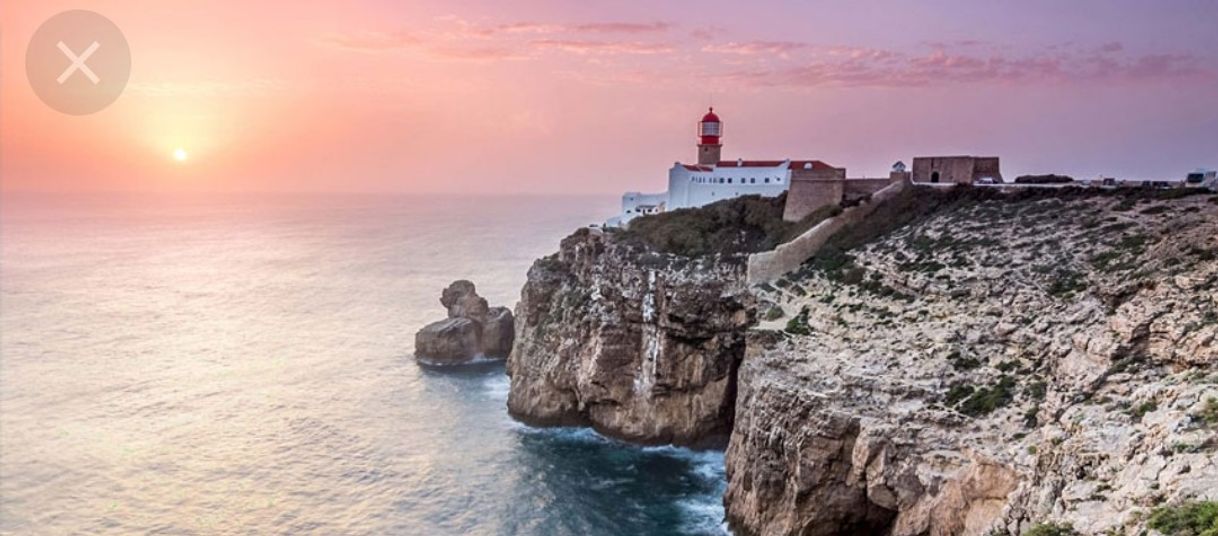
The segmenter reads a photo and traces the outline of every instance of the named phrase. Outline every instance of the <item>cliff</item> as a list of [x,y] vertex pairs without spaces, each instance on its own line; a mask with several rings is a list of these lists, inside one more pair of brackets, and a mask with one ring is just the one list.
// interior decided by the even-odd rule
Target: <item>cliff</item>
[[534,425],[589,425],[608,435],[638,442],[695,445],[724,444],[729,433],[734,410],[736,370],[744,354],[746,328],[753,323],[754,302],[745,284],[743,257],[718,255],[690,257],[663,252],[627,233],[582,229],[563,240],[557,253],[533,263],[516,310],[516,342],[506,366],[512,381],[507,408],[515,418]]
[[1019,534],[1038,526],[1062,529],[1058,534],[1139,534],[1153,508],[1189,500],[1218,500],[1218,205],[1212,195],[1159,200],[1155,195],[1104,195],[1061,192],[1000,197],[971,194],[941,200],[898,225],[831,243],[795,273],[755,289],[766,322],[749,332],[739,374],[735,422],[726,458],[729,483],[725,499],[729,520],[739,534],[827,534],[955,535]]

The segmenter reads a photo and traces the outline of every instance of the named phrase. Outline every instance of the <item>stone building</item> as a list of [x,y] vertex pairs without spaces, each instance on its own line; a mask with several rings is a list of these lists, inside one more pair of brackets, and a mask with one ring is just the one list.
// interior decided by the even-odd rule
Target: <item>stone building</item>
[[940,157],[915,157],[913,161],[912,182],[919,184],[972,184],[978,182],[985,182],[1002,183],[998,157],[954,156],[942,156]]

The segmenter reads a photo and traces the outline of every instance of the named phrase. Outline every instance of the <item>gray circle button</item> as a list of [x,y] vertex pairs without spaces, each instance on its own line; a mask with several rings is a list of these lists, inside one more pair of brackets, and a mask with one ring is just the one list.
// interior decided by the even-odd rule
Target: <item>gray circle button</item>
[[129,46],[124,36],[114,23],[100,14],[85,10],[70,10],[58,14],[45,21],[35,32],[26,50],[26,73],[33,90],[45,104],[58,111],[73,115],[85,115],[100,111],[115,101],[122,92],[129,80],[131,60]]

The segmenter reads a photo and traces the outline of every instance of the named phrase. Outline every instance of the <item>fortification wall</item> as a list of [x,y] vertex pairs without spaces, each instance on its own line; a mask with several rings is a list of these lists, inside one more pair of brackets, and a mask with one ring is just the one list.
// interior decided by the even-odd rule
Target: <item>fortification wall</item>
[[837,205],[842,201],[845,191],[844,181],[846,172],[844,168],[834,168],[823,170],[806,170],[800,169],[792,170],[787,200],[783,216],[785,221],[799,221],[819,208],[828,205]]
[[829,218],[790,241],[780,245],[773,250],[750,255],[748,259],[747,282],[751,285],[771,281],[797,268],[816,253],[832,236],[845,227],[859,223],[869,216],[881,202],[897,196],[912,186],[906,180],[892,184],[874,193],[869,201],[846,209],[838,216]]
[[873,194],[888,186],[893,181],[888,178],[857,178],[844,180],[844,199],[848,201],[865,197]]

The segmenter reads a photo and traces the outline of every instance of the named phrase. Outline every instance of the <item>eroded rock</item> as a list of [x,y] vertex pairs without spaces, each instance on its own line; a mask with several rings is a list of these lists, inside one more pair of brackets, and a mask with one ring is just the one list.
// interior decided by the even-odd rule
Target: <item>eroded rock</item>
[[534,425],[589,425],[606,434],[644,443],[672,443],[686,445],[723,444],[731,428],[735,390],[735,371],[744,353],[744,329],[753,322],[752,296],[745,290],[744,263],[664,255],[597,230],[583,229],[563,240],[558,253],[533,263],[516,312],[516,343],[507,365],[512,384],[507,407],[514,417]]
[[432,364],[462,364],[482,358],[506,358],[510,352],[514,335],[513,316],[509,308],[503,307],[490,308],[485,299],[478,295],[474,284],[466,280],[456,280],[441,292],[440,302],[447,310],[448,319],[429,324],[416,333],[415,344],[415,354],[418,359]]

